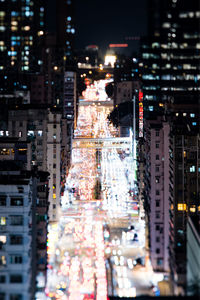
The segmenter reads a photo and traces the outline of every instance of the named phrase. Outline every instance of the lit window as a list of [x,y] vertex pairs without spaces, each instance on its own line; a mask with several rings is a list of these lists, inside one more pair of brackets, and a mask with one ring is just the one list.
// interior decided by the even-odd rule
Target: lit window
[[42,136],[43,132],[42,130],[38,130],[38,136]]
[[30,130],[29,129],[27,135],[30,136],[34,136],[34,131]]
[[194,205],[193,204],[190,208],[190,212],[191,212],[195,213],[196,211],[196,206]]
[[190,172],[192,172],[190,173],[195,172],[195,166],[191,166],[193,167],[190,167]]
[[178,203],[178,210],[181,211],[186,211],[186,204],[182,203]]
[[0,235],[0,247],[2,244],[6,244],[7,237],[5,236],[7,235]]
[[6,258],[3,254],[3,256],[0,256],[0,265],[6,265]]
[[0,225],[6,225],[6,217],[2,217],[4,216],[0,217]]

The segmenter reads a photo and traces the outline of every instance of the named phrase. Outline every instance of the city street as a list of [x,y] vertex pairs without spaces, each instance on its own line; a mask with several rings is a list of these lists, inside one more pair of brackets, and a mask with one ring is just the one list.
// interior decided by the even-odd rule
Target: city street
[[155,295],[156,278],[153,273],[145,252],[145,222],[139,218],[136,188],[134,184],[134,175],[132,153],[132,137],[119,138],[117,130],[107,122],[107,116],[112,109],[112,102],[104,96],[103,100],[99,98],[98,88],[102,89],[102,80],[100,84],[87,87],[85,98],[80,101],[77,127],[74,133],[71,167],[67,178],[64,194],[61,199],[62,215],[58,224],[49,225],[48,250],[48,277],[46,289],[47,299],[77,300],[86,299],[106,300],[110,296],[115,295],[127,297],[135,297],[141,295]]

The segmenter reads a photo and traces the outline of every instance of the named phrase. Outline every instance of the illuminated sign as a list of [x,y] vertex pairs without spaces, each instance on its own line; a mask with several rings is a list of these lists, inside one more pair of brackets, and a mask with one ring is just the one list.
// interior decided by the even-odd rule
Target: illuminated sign
[[143,137],[143,93],[140,89],[139,92],[139,137]]
[[128,44],[109,44],[109,47],[112,48],[123,48],[128,47]]

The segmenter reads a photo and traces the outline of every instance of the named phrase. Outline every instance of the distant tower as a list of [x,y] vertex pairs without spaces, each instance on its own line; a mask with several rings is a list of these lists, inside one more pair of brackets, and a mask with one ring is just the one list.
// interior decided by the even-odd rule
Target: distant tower
[[74,27],[74,1],[72,0],[58,0],[60,1],[56,1],[56,34],[57,38],[56,41],[57,45],[59,48],[63,48],[65,49],[65,53],[64,54],[66,57],[66,64],[68,64],[68,60],[70,60],[71,61],[73,57],[74,45],[75,28]]
[[44,33],[44,14],[45,12],[44,1],[40,0],[34,1],[25,1],[20,0],[16,1],[0,1],[0,49],[1,53],[0,58],[0,72],[6,74],[12,72],[32,72],[40,70],[40,54],[38,51],[38,47]]

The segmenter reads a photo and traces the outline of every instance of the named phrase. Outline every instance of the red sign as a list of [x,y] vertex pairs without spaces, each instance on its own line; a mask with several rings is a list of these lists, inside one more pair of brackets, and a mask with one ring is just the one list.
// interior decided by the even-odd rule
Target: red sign
[[139,92],[139,137],[143,137],[143,93],[140,89]]

